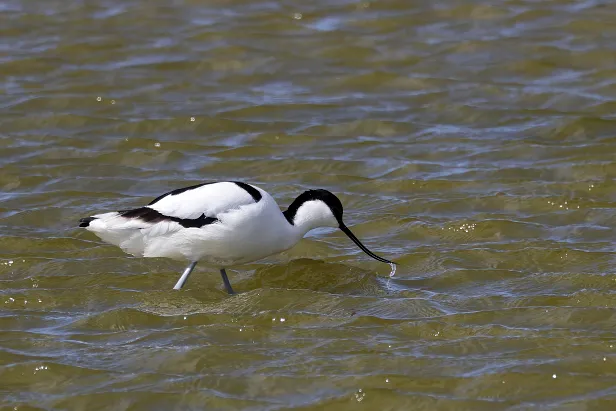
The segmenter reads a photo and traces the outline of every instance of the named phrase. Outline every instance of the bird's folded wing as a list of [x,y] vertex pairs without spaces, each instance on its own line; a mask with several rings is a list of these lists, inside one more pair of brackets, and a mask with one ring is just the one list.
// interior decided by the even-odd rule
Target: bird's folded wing
[[181,219],[197,219],[211,218],[215,219],[218,215],[245,205],[253,204],[261,199],[261,193],[254,187],[244,183],[226,182],[207,183],[183,188],[171,191],[153,200],[147,207],[157,211],[163,216]]

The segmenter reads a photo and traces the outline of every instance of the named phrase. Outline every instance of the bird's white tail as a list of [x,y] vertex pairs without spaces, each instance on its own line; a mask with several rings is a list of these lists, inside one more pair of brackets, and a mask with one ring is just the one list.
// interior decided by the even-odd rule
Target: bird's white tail
[[80,219],[80,226],[94,233],[104,241],[119,247],[128,253],[137,256],[143,256],[144,248],[143,236],[140,230],[147,227],[143,222],[137,219],[127,218],[123,217],[121,212],[111,212],[107,213],[99,214],[89,217]]

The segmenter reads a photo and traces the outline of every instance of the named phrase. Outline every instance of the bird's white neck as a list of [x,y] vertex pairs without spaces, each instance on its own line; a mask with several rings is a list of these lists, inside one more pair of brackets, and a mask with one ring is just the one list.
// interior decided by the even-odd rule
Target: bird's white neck
[[320,227],[338,227],[339,223],[338,222],[327,205],[321,201],[308,201],[304,203],[296,210],[295,214],[291,216],[285,212],[290,231],[296,242],[302,238],[311,230]]

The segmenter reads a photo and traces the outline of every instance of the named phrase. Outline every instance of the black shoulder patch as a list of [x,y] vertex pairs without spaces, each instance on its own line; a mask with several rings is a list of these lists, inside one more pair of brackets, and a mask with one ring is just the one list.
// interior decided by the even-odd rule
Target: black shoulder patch
[[219,220],[213,217],[208,217],[203,214],[199,217],[195,219],[185,219],[176,217],[166,216],[159,212],[149,207],[142,207],[137,209],[117,211],[122,217],[134,219],[138,219],[145,222],[152,223],[156,223],[164,221],[172,221],[177,223],[186,228],[199,228],[209,224],[213,224]]
[[173,190],[162,195],[158,197],[151,201],[148,205],[152,205],[154,204],[163,198],[170,196],[177,195],[190,190],[201,187],[206,185],[213,184],[213,182],[205,182],[207,183],[203,183],[186,187],[181,188]]
[[262,197],[261,193],[255,188],[250,185],[243,182],[234,182],[235,184],[243,189],[251,195],[253,199],[256,203],[260,201]]

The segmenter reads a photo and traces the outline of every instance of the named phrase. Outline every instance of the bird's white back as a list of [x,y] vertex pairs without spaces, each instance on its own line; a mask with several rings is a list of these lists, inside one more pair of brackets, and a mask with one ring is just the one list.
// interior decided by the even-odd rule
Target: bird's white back
[[182,192],[178,194],[170,194],[147,206],[165,215],[173,217],[189,219],[197,218],[204,214],[205,216],[214,217],[222,213],[238,208],[243,205],[253,204],[255,201],[251,195],[244,189],[232,182],[220,182],[205,185]]

